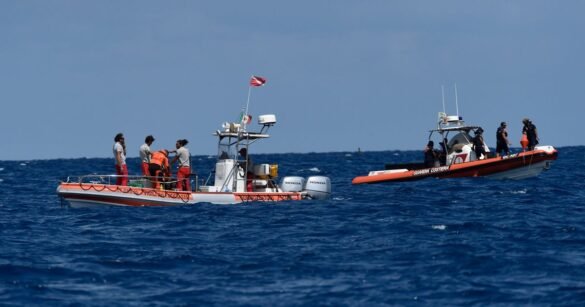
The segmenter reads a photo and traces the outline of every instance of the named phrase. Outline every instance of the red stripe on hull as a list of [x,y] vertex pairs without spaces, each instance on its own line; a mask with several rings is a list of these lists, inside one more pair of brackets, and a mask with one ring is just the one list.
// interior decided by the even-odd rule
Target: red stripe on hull
[[367,184],[387,182],[412,181],[429,177],[440,178],[448,178],[471,177],[485,176],[520,168],[525,167],[549,160],[556,160],[558,155],[558,151],[548,152],[540,150],[520,153],[515,156],[500,157],[457,164],[450,165],[447,169],[443,170],[447,166],[429,168],[420,170],[413,170],[397,173],[385,173],[377,175],[360,176],[356,177],[352,180],[352,184]]

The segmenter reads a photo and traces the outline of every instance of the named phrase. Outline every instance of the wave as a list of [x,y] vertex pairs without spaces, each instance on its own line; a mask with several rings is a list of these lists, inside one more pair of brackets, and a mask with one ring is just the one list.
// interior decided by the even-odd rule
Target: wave
[[[421,151],[392,151],[351,153],[263,154],[253,156],[256,163],[279,162],[279,176],[321,174],[332,178],[332,195],[330,200],[216,206],[208,204],[163,208],[94,207],[74,209],[63,207],[55,192],[59,179],[75,174],[112,173],[114,169],[112,158],[14,161],[0,161],[0,240],[2,247],[0,262],[4,284],[2,300],[17,305],[37,305],[40,300],[58,305],[90,305],[99,300],[101,305],[138,305],[146,301],[153,305],[179,305],[183,304],[218,305],[411,305],[414,299],[426,305],[513,305],[519,302],[534,302],[538,305],[582,305],[583,294],[578,285],[584,273],[577,267],[585,259],[580,251],[585,239],[582,223],[585,196],[581,184],[585,171],[574,165],[582,165],[582,148],[564,148],[550,170],[535,178],[518,181],[477,178],[434,179],[388,184],[351,186],[351,179],[390,162],[410,162],[421,158]],[[192,166],[202,178],[213,168],[215,157],[205,155]],[[140,173],[139,160],[128,158],[130,173]]]

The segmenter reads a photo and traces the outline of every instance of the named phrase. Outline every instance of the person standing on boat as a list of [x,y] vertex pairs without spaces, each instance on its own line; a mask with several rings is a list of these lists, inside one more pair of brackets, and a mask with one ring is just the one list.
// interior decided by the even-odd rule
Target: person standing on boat
[[164,149],[163,150],[157,151],[152,153],[150,158],[149,167],[149,173],[153,180],[153,188],[158,189],[160,182],[165,181],[165,177],[170,177],[170,171],[168,157],[168,151]]
[[239,153],[240,157],[240,160],[244,161],[241,165],[246,171],[248,173],[253,175],[253,167],[254,169],[253,163],[250,156],[248,153],[246,148],[241,148],[238,153]]
[[440,150],[438,153],[438,159],[440,163],[440,165],[446,165],[446,160],[449,150],[448,142],[447,138],[443,138],[443,141],[439,143],[440,145]]
[[483,154],[484,157],[486,152],[484,147],[483,130],[480,126],[474,133],[475,133],[475,135],[472,141],[475,154],[476,154],[476,160],[480,160]]
[[173,164],[178,160],[177,183],[177,190],[191,191],[190,177],[191,173],[190,160],[190,155],[189,150],[185,147],[188,143],[188,140],[184,139],[176,141],[176,150],[172,151],[176,153],[176,155],[171,164]]
[[430,139],[424,150],[424,163],[426,167],[434,167],[437,159],[437,153],[434,148],[434,142]]
[[143,176],[150,176],[149,165],[152,152],[150,147],[155,140],[153,136],[152,135],[148,135],[145,139],[145,143],[140,147],[139,153],[141,160],[141,167]]
[[254,171],[253,173],[254,166],[252,161],[250,155],[248,155],[247,148],[241,148],[239,151],[240,158],[239,160],[244,162],[240,162],[240,165],[245,172],[246,176],[246,189],[249,193],[253,191],[253,187],[252,182],[254,178]]
[[116,165],[116,172],[117,176],[116,183],[118,185],[126,186],[128,182],[128,172],[126,162],[126,151],[124,135],[122,133],[118,133],[114,139],[115,143],[113,147],[113,152],[115,159]]
[[510,153],[509,147],[510,143],[508,139],[507,124],[506,122],[501,122],[500,127],[498,127],[496,135],[497,142],[496,151],[496,155],[499,156],[501,152],[505,152],[505,155],[509,155]]
[[539,144],[539,140],[537,130],[535,125],[528,118],[524,118],[523,121],[524,126],[523,127],[522,133],[526,135],[528,140],[528,150],[534,150],[535,146]]

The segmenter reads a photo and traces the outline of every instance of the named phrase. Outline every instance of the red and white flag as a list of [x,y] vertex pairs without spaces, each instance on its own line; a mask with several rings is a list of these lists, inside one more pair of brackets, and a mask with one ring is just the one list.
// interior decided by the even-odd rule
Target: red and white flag
[[250,86],[257,87],[263,86],[266,82],[266,79],[262,77],[256,76],[252,76],[250,82]]

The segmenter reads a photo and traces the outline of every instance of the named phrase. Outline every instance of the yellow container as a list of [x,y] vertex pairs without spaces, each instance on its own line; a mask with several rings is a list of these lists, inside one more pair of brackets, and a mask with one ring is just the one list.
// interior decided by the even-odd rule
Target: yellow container
[[270,177],[274,178],[278,177],[278,165],[276,164],[271,164],[270,167],[269,171]]

